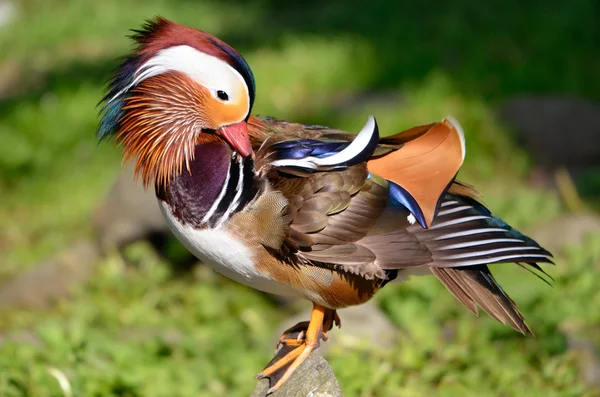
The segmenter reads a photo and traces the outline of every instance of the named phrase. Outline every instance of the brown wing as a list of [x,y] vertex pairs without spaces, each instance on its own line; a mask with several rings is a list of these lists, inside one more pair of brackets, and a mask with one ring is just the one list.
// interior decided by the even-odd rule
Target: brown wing
[[[285,224],[281,226],[281,244],[276,254],[282,259],[291,262],[331,268],[359,275],[367,279],[377,278],[386,279],[390,271],[404,271],[418,267],[435,275],[461,303],[476,314],[478,305],[496,319],[524,333],[530,332],[516,306],[493,278],[487,267],[487,263],[524,262],[539,270],[536,262],[550,262],[551,255],[536,243],[493,216],[477,202],[477,192],[469,186],[453,180],[462,160],[464,149],[457,126],[447,119],[440,123],[415,128],[381,141],[379,152],[366,164],[360,164],[335,172],[318,172],[301,177],[290,175],[268,167],[268,150],[258,152],[256,164],[263,164],[272,188],[286,201]],[[343,133],[321,127],[268,121],[259,146],[268,147],[268,142],[295,137],[319,139],[325,136],[340,138]],[[404,206],[390,204],[390,185],[386,178],[406,189],[415,199],[425,214],[427,229],[419,225]]]
[[[367,162],[338,171],[309,173],[303,177],[294,176],[269,167],[269,146],[283,140],[305,139],[326,140],[352,140],[355,135],[321,126],[299,124],[274,119],[253,117],[248,120],[255,149],[257,168],[263,171],[270,180],[273,189],[281,193],[288,202],[285,231],[276,234],[285,236],[279,254],[281,258],[294,262],[309,263],[333,267],[369,278],[387,278],[386,270],[423,265],[432,262],[432,254],[425,243],[406,230],[410,213],[406,208],[386,208],[389,197],[389,183],[375,174],[374,169],[399,184],[407,184],[413,192],[417,191],[421,207],[428,210],[430,217],[444,188],[452,181],[457,168],[444,166],[444,158],[457,163],[456,156],[443,156],[449,150],[455,150],[457,145],[462,148],[455,125],[447,119],[441,122],[413,128],[382,140],[374,158]],[[407,165],[411,161],[433,172],[433,177],[427,173],[418,179],[418,167]],[[431,192],[419,188],[419,183],[434,187]],[[408,170],[399,169],[394,162],[407,166]],[[451,171],[447,172],[434,172],[436,167]],[[456,154],[462,156],[460,147]],[[435,160],[440,154],[442,161]]]
[[317,173],[309,177],[291,177],[276,171],[270,175],[271,184],[274,189],[282,192],[289,202],[287,215],[289,222],[281,254],[293,262],[333,267],[369,278],[377,277],[386,279],[386,272],[378,265],[377,244],[370,244],[363,240],[376,224],[388,202],[388,190],[385,181],[375,178],[368,179],[366,165],[362,164],[337,172]]
[[[381,139],[377,148],[368,162],[369,171],[397,184],[410,194],[416,204],[417,215],[420,223],[426,227],[431,225],[441,198],[452,183],[462,165],[465,154],[465,146],[462,130],[458,123],[451,118],[445,118],[440,122],[414,127],[392,136]],[[253,117],[249,119],[249,130],[253,146],[258,151],[266,145],[279,141],[301,139],[351,141],[355,135],[321,126],[299,124],[268,118],[260,119]],[[264,165],[258,161],[256,166],[260,167]]]
[[354,134],[318,125],[310,125],[279,120],[271,117],[260,117],[251,116],[248,121],[248,130],[252,145],[257,150],[268,140],[277,141],[299,139],[315,139],[330,140],[330,139],[351,141],[356,136]]

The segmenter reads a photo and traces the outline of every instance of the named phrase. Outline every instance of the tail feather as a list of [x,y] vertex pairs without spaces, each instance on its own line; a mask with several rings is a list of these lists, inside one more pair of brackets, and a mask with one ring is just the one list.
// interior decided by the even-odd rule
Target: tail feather
[[448,193],[444,198],[429,229],[424,229],[417,225],[408,228],[431,252],[432,262],[428,264],[432,272],[444,284],[454,297],[475,314],[478,314],[478,306],[499,322],[506,324],[525,335],[532,333],[514,302],[503,290],[491,274],[487,265],[495,263],[516,263],[530,271],[547,282],[541,275],[550,277],[539,267],[538,263],[552,263],[552,255],[533,240],[519,232],[500,219],[492,215],[476,198],[475,193],[465,197]]
[[515,303],[503,290],[491,274],[487,266],[483,265],[465,268],[432,268],[432,271],[456,298],[474,313],[478,314],[477,306],[481,307],[486,313],[496,320],[502,323],[510,326],[514,329],[524,334],[532,334],[531,330],[526,323],[524,317],[519,311]]
[[474,201],[482,205],[480,194],[477,189],[470,185],[466,183],[459,181],[455,179],[449,188],[448,193],[455,196],[459,196],[465,199],[469,199]]
[[439,209],[429,230],[413,226],[409,229],[431,250],[433,262],[430,266],[439,267],[458,267],[484,265],[495,263],[550,263],[552,255],[533,240],[514,229],[499,218],[495,217],[481,204],[469,198],[447,194]]
[[[546,272],[536,263],[532,262],[526,263],[518,263],[516,264],[529,272],[549,286],[552,286],[552,283],[555,279]],[[554,264],[550,259],[547,263]]]

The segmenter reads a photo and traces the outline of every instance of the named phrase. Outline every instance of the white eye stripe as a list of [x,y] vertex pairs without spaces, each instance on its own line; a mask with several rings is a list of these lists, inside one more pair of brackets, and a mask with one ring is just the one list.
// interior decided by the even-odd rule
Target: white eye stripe
[[[184,73],[203,86],[209,89],[212,95],[221,102],[238,102],[244,98],[249,105],[250,100],[248,88],[244,79],[238,71],[222,60],[197,50],[187,45],[181,45],[163,49],[137,69],[133,82],[116,94],[109,102],[120,96],[125,92],[148,78],[170,71],[178,71]],[[224,91],[228,97],[227,101],[219,98],[218,91]]]

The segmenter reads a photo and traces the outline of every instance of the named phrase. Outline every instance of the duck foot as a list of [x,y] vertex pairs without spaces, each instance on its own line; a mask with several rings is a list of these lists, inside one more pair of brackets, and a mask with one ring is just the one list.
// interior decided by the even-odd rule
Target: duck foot
[[340,326],[340,320],[335,310],[329,309],[314,303],[310,321],[301,322],[290,328],[283,333],[278,343],[279,350],[261,373],[256,376],[256,379],[269,378],[270,384],[270,388],[266,394],[273,393],[283,385],[291,376],[298,367],[304,362],[311,352],[319,347],[321,340],[327,341],[328,338],[326,333],[333,328],[333,324]]

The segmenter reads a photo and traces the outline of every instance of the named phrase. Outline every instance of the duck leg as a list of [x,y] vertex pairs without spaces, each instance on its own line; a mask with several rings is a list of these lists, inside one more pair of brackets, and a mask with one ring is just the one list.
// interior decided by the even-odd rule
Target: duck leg
[[330,309],[326,312],[323,325],[323,334],[325,342],[328,339],[327,332],[331,330],[335,324],[338,328],[341,328],[341,321],[336,311]]
[[[284,331],[279,339],[277,347],[284,345],[291,346],[299,346],[305,339],[307,329],[310,322],[308,321],[302,321]],[[331,330],[334,325],[341,327],[341,321],[335,310],[330,309],[326,309],[324,317],[322,330],[323,334],[323,340],[327,342],[327,332]]]
[[334,324],[339,325],[339,318],[334,310],[326,308],[314,303],[310,321],[299,323],[284,332],[278,344],[280,348],[264,370],[256,376],[260,379],[267,377],[269,378],[271,387],[267,393],[272,393],[281,387],[285,382],[310,354],[314,350],[318,348],[321,340],[327,341],[326,332],[332,328]]

